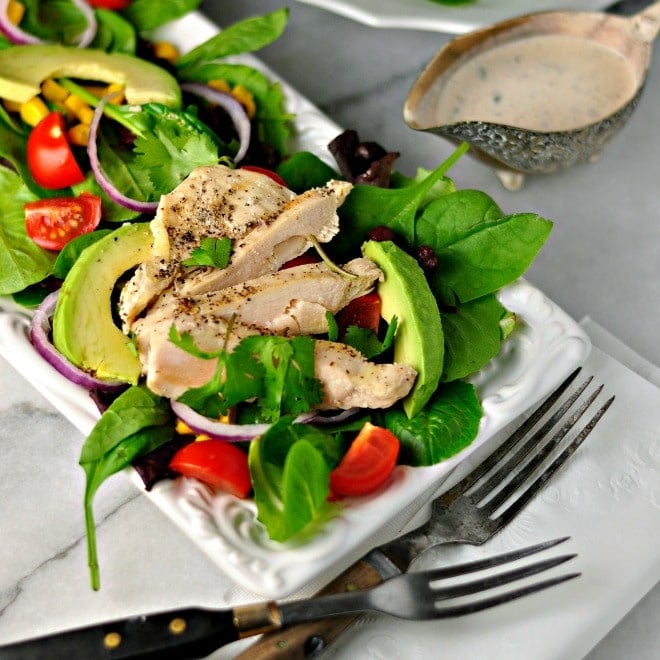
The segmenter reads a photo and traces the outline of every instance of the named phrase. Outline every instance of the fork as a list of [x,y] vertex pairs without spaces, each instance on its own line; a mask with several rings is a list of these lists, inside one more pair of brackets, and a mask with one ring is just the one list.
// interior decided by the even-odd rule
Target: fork
[[569,388],[582,369],[578,368],[568,376],[518,428],[508,437],[506,441],[452,488],[432,501],[431,516],[421,535],[418,528],[377,549],[391,557],[396,557],[395,563],[404,570],[425,551],[431,547],[452,542],[481,545],[514,519],[524,506],[533,499],[553,475],[576,451],[612,404],[615,397],[611,396],[554,459],[547,462],[565,438],[602,392],[604,385],[600,385],[593,390],[548,440],[548,436],[561,421],[592,382],[591,375],[575,388],[539,428],[529,435]]
[[[592,375],[570,390],[582,368],[577,368],[527,417],[497,449],[452,488],[439,495],[431,504],[431,517],[425,524],[371,551],[361,560],[355,563],[319,593],[326,594],[370,588],[407,570],[426,553],[439,546],[450,543],[481,545],[512,521],[520,511],[543,487],[584,441],[615,400],[613,396],[606,400],[572,439],[563,442],[603,391],[603,384],[584,394],[593,381]],[[235,660],[257,660],[263,658],[302,658],[327,646],[351,624],[355,617],[344,617],[331,620],[299,625],[277,633],[265,635]]]
[[[270,601],[220,610],[189,608],[117,620],[0,647],[0,660],[26,660],[30,658],[47,657],[51,660],[110,658],[136,659],[157,658],[181,659],[203,657],[220,647],[242,638],[296,624],[349,613],[373,611],[411,620],[428,620],[461,616],[499,605],[548,588],[579,576],[578,572],[567,573],[524,584],[512,590],[496,592],[483,598],[452,603],[452,600],[487,592],[547,571],[574,558],[577,554],[566,554],[508,568],[511,564],[564,542],[568,536],[480,560],[432,570],[399,575],[368,591],[338,594],[281,603]],[[483,571],[487,573],[475,579],[443,585],[441,581]],[[508,567],[498,572],[491,570]]]

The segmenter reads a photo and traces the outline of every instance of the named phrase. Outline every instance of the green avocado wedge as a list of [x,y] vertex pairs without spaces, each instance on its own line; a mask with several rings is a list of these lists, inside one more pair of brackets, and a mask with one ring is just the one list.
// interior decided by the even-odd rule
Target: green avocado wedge
[[384,281],[380,282],[377,290],[381,298],[381,315],[388,323],[394,315],[398,318],[397,331],[394,342],[394,362],[406,364],[416,369],[418,375],[411,391],[403,401],[403,408],[409,418],[414,417],[426,404],[437,389],[442,372],[444,356],[444,341],[440,314],[436,300],[430,289],[423,271],[414,258],[390,241],[368,241],[361,247],[364,256],[376,263],[384,273]]
[[73,364],[102,380],[119,381],[137,384],[141,371],[141,365],[130,345],[130,339],[115,324],[112,308],[112,296],[117,280],[125,273],[146,259],[150,252],[153,239],[148,222],[123,225],[85,249],[73,265],[61,287],[53,319],[53,344]]
[[0,51],[0,98],[20,103],[24,103],[40,92],[40,84],[47,78],[67,77],[109,83],[117,83],[124,86],[127,103],[140,105],[150,102],[156,102],[176,109],[181,106],[181,92],[177,80],[169,73],[157,65],[127,54],[109,53],[99,50],[78,48],[53,44],[39,44],[26,46],[15,46]]

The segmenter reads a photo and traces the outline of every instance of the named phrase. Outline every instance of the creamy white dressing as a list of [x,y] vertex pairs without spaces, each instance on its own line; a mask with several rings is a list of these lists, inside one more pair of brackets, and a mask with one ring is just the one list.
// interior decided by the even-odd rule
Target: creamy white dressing
[[634,95],[638,80],[632,67],[621,54],[604,45],[576,37],[561,35],[538,35],[502,44],[478,54],[458,67],[449,78],[443,79],[442,87],[429,90],[431,98],[435,97],[433,126],[472,120],[505,124],[544,132],[576,129],[598,121],[614,113]]

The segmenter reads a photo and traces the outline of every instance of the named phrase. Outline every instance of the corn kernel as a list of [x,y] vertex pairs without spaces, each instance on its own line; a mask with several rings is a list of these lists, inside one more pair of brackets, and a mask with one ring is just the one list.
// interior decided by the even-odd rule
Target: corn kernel
[[107,87],[103,85],[84,85],[84,89],[89,93],[100,99],[104,97],[107,93]]
[[193,435],[194,433],[186,423],[179,419],[177,419],[175,429],[178,434],[183,435]]
[[172,62],[179,58],[180,54],[177,48],[172,43],[165,41],[162,41],[153,43],[153,50],[155,57],[171,62]]
[[211,437],[205,434],[198,434],[195,438],[195,442],[208,441],[210,438]]
[[16,25],[20,24],[25,13],[25,7],[22,3],[17,0],[9,0],[7,7],[6,12],[7,17],[12,24]]
[[79,146],[85,146],[88,144],[90,131],[90,125],[82,122],[71,126],[67,131],[67,138],[70,143]]
[[207,85],[212,88],[218,91],[226,93],[231,93],[231,88],[229,84],[225,80],[221,79],[215,79],[208,82]]
[[81,121],[84,123],[91,123],[94,113],[91,107],[81,98],[73,94],[71,94],[64,102],[64,107]]
[[251,120],[256,112],[256,107],[252,93],[241,85],[236,85],[231,91],[232,96],[242,104],[246,111],[246,113]]
[[43,81],[41,88],[42,94],[46,100],[61,104],[68,98],[69,92],[54,80],[49,78]]
[[44,118],[48,115],[50,111],[48,107],[40,97],[36,96],[21,105],[20,111],[20,115],[23,121],[29,125],[35,126]]
[[119,105],[124,101],[124,88],[121,84],[117,83],[112,83],[107,86],[104,96],[112,95],[112,98],[109,99],[109,103]]

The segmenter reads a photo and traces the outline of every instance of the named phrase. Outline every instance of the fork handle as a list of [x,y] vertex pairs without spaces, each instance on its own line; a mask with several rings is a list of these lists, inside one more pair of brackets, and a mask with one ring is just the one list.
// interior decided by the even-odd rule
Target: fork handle
[[118,660],[122,658],[160,660],[168,658],[203,658],[221,646],[239,639],[239,634],[234,624],[234,612],[230,610],[205,610],[197,608],[190,608],[161,613],[127,618],[45,636],[0,647],[0,660],[33,660],[37,658],[47,658],[51,660],[87,660],[101,658]]
[[[258,640],[235,658],[235,660],[275,660],[279,658],[290,660],[300,660],[308,657],[331,643],[357,619],[359,615],[348,615],[329,618],[293,626],[265,634]],[[316,595],[325,595],[366,590],[379,584],[384,580],[373,566],[362,559],[354,564]]]

